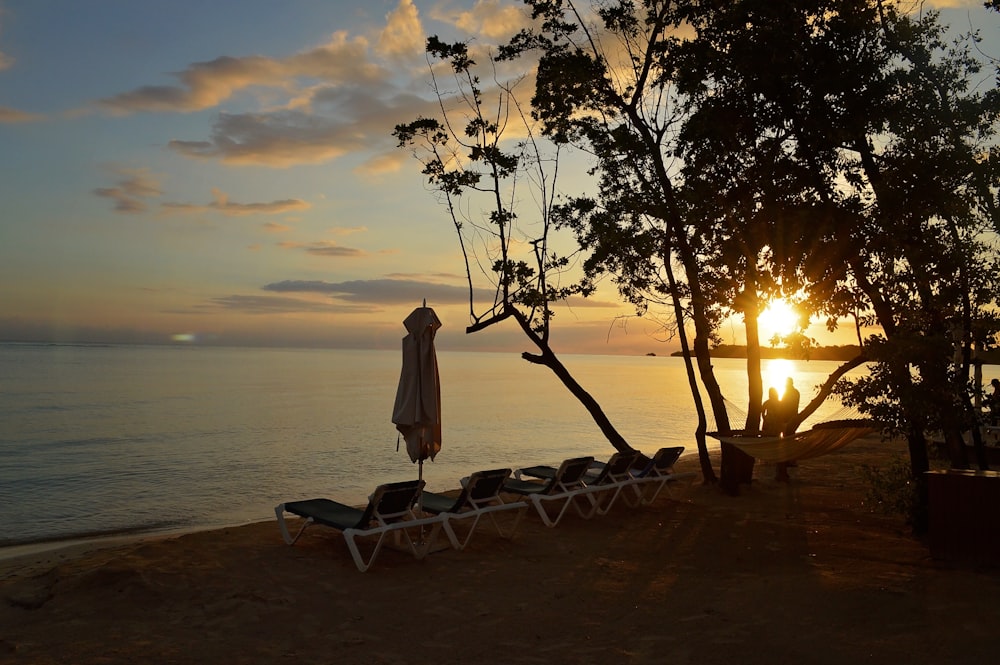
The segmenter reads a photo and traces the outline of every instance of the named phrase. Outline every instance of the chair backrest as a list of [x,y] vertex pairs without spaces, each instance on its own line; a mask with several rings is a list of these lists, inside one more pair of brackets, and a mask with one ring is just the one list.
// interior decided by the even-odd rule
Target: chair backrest
[[674,465],[684,450],[683,446],[676,447],[665,447],[658,450],[651,459],[649,464],[645,468],[635,475],[638,477],[664,475],[670,473]]
[[594,459],[593,455],[585,457],[572,458],[564,460],[547,486],[546,491],[550,493],[557,490],[567,490],[583,484],[583,478]]
[[[471,475],[459,499],[472,506],[477,507],[491,503],[495,501],[502,502],[499,493],[504,484],[512,473],[512,469],[507,468],[473,472]],[[465,504],[459,504],[460,509]]]
[[365,512],[368,519],[362,519],[362,523],[365,524],[372,519],[384,524],[412,515],[412,510],[425,484],[424,480],[411,480],[384,484],[377,487],[373,493],[366,508]]
[[588,485],[597,485],[622,481],[629,476],[631,467],[639,455],[638,451],[632,451],[628,452],[617,452],[612,455],[607,462],[601,469],[600,473],[588,480]]

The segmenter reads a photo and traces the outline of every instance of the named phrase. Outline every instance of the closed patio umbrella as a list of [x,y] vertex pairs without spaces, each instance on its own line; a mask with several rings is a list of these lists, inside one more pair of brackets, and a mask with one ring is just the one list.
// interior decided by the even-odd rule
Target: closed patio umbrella
[[393,412],[392,421],[403,438],[411,461],[421,464],[419,474],[422,480],[422,464],[425,459],[434,459],[441,447],[441,412],[439,375],[434,342],[435,335],[441,324],[433,309],[428,307],[425,300],[423,306],[415,309],[403,322],[408,334],[402,339],[402,367]]

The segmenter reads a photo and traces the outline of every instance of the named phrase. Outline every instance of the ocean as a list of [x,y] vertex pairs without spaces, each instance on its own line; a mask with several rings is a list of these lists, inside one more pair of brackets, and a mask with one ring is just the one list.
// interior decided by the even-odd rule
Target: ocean
[[[281,501],[322,497],[360,505],[378,483],[417,478],[418,470],[400,445],[391,418],[401,359],[398,351],[260,349],[183,346],[93,346],[0,344],[0,547],[128,534],[151,534],[235,525],[274,518],[273,507]],[[579,455],[609,456],[613,451],[587,413],[547,368],[526,363],[515,353],[438,352],[442,389],[443,448],[435,460],[423,464],[423,477],[433,492],[457,488],[460,478],[478,469],[548,463]],[[693,454],[696,418],[681,358],[569,355],[561,358],[579,382],[596,398],[620,432],[635,447],[648,453],[667,445],[683,445]],[[805,404],[836,363],[765,361],[765,386],[783,387],[785,374],[793,375]],[[719,359],[714,363],[727,396],[745,410],[746,382],[743,360]],[[840,404],[829,403],[802,427],[840,412]]]

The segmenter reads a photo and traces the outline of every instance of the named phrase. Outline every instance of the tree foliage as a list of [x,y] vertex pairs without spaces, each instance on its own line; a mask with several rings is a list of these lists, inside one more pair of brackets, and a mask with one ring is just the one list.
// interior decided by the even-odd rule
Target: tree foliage
[[[934,414],[931,424],[956,428],[966,386],[951,362],[955,351],[991,338],[989,309],[995,300],[995,252],[983,233],[997,228],[997,92],[984,86],[982,66],[971,51],[975,34],[949,45],[935,12],[916,17],[899,13],[894,4],[875,0],[711,0],[578,3],[528,0],[538,26],[513,39],[504,56],[537,55],[539,65],[533,110],[552,139],[584,146],[597,157],[598,192],[563,209],[560,218],[592,252],[585,264],[590,275],[613,274],[624,296],[641,310],[666,293],[676,300],[682,328],[689,321],[695,332],[694,351],[719,431],[729,429],[724,401],[712,374],[708,344],[724,314],[742,314],[747,325],[750,383],[748,429],[756,428],[761,392],[756,317],[769,298],[785,295],[833,325],[845,316],[883,326],[886,342],[869,345],[867,358],[886,365],[873,382],[898,409],[912,437],[926,414]],[[924,377],[932,402],[915,401],[902,384],[904,374]],[[927,466],[920,440],[910,442],[915,474]],[[869,402],[863,384],[853,402],[863,409]]]
[[[854,322],[864,354],[839,368],[798,418],[800,422],[829,394],[846,370],[865,361],[874,363],[869,377],[837,387],[844,400],[884,422],[887,433],[907,436],[914,477],[927,468],[925,431],[937,427],[954,437],[974,420],[969,375],[973,351],[995,343],[998,263],[995,241],[1000,225],[997,70],[978,57],[974,32],[948,43],[938,13],[907,14],[887,0],[525,0],[534,22],[500,49],[500,60],[536,68],[530,116],[552,147],[572,146],[593,157],[594,191],[546,206],[546,231],[569,230],[584,253],[581,294],[609,276],[640,315],[665,306],[675,319],[699,418],[696,434],[706,480],[715,478],[704,445],[708,417],[700,399],[704,389],[718,432],[732,431],[725,400],[712,368],[711,351],[723,319],[739,314],[747,325],[748,419],[737,427],[756,431],[762,394],[757,316],[771,298],[788,297],[807,316],[825,320],[832,330],[845,318]],[[535,308],[535,330],[546,331],[552,294],[540,279],[558,263],[517,264],[501,251],[497,303]],[[478,115],[463,134],[477,141],[465,158],[482,164],[494,183],[517,172],[524,160],[507,160],[494,139],[502,123]],[[752,477],[752,460],[723,444],[722,483],[729,492]],[[442,159],[428,172],[450,194],[481,187],[485,175],[459,174]],[[497,205],[491,221],[502,245],[516,219],[508,207]],[[470,60],[461,45],[431,45],[463,73]],[[879,337],[861,339],[860,327],[875,323],[884,331]],[[477,79],[468,79],[472,105],[480,104]],[[424,125],[432,138],[442,127]],[[953,463],[963,465],[958,445]],[[807,351],[808,339],[793,337]]]

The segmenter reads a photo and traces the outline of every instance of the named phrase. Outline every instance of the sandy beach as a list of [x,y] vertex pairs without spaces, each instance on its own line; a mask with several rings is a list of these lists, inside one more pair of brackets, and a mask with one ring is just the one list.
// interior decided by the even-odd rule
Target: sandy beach
[[[572,514],[553,530],[529,512],[512,542],[500,539],[489,529],[479,531],[465,551],[440,550],[421,562],[397,551],[383,551],[371,572],[356,571],[339,532],[315,526],[293,548],[284,544],[273,520],[240,527],[100,546],[89,544],[0,559],[0,663],[339,663],[693,663],[992,663],[1000,650],[1000,571],[961,567],[935,560],[898,519],[871,513],[864,504],[866,486],[859,466],[884,462],[903,448],[870,436],[834,454],[800,463],[788,484],[773,482],[774,467],[758,464],[755,482],[738,497],[729,497],[695,479],[676,486],[650,506],[632,510],[620,502],[607,516],[585,521]],[[684,459],[677,471],[698,471],[695,459]]]

